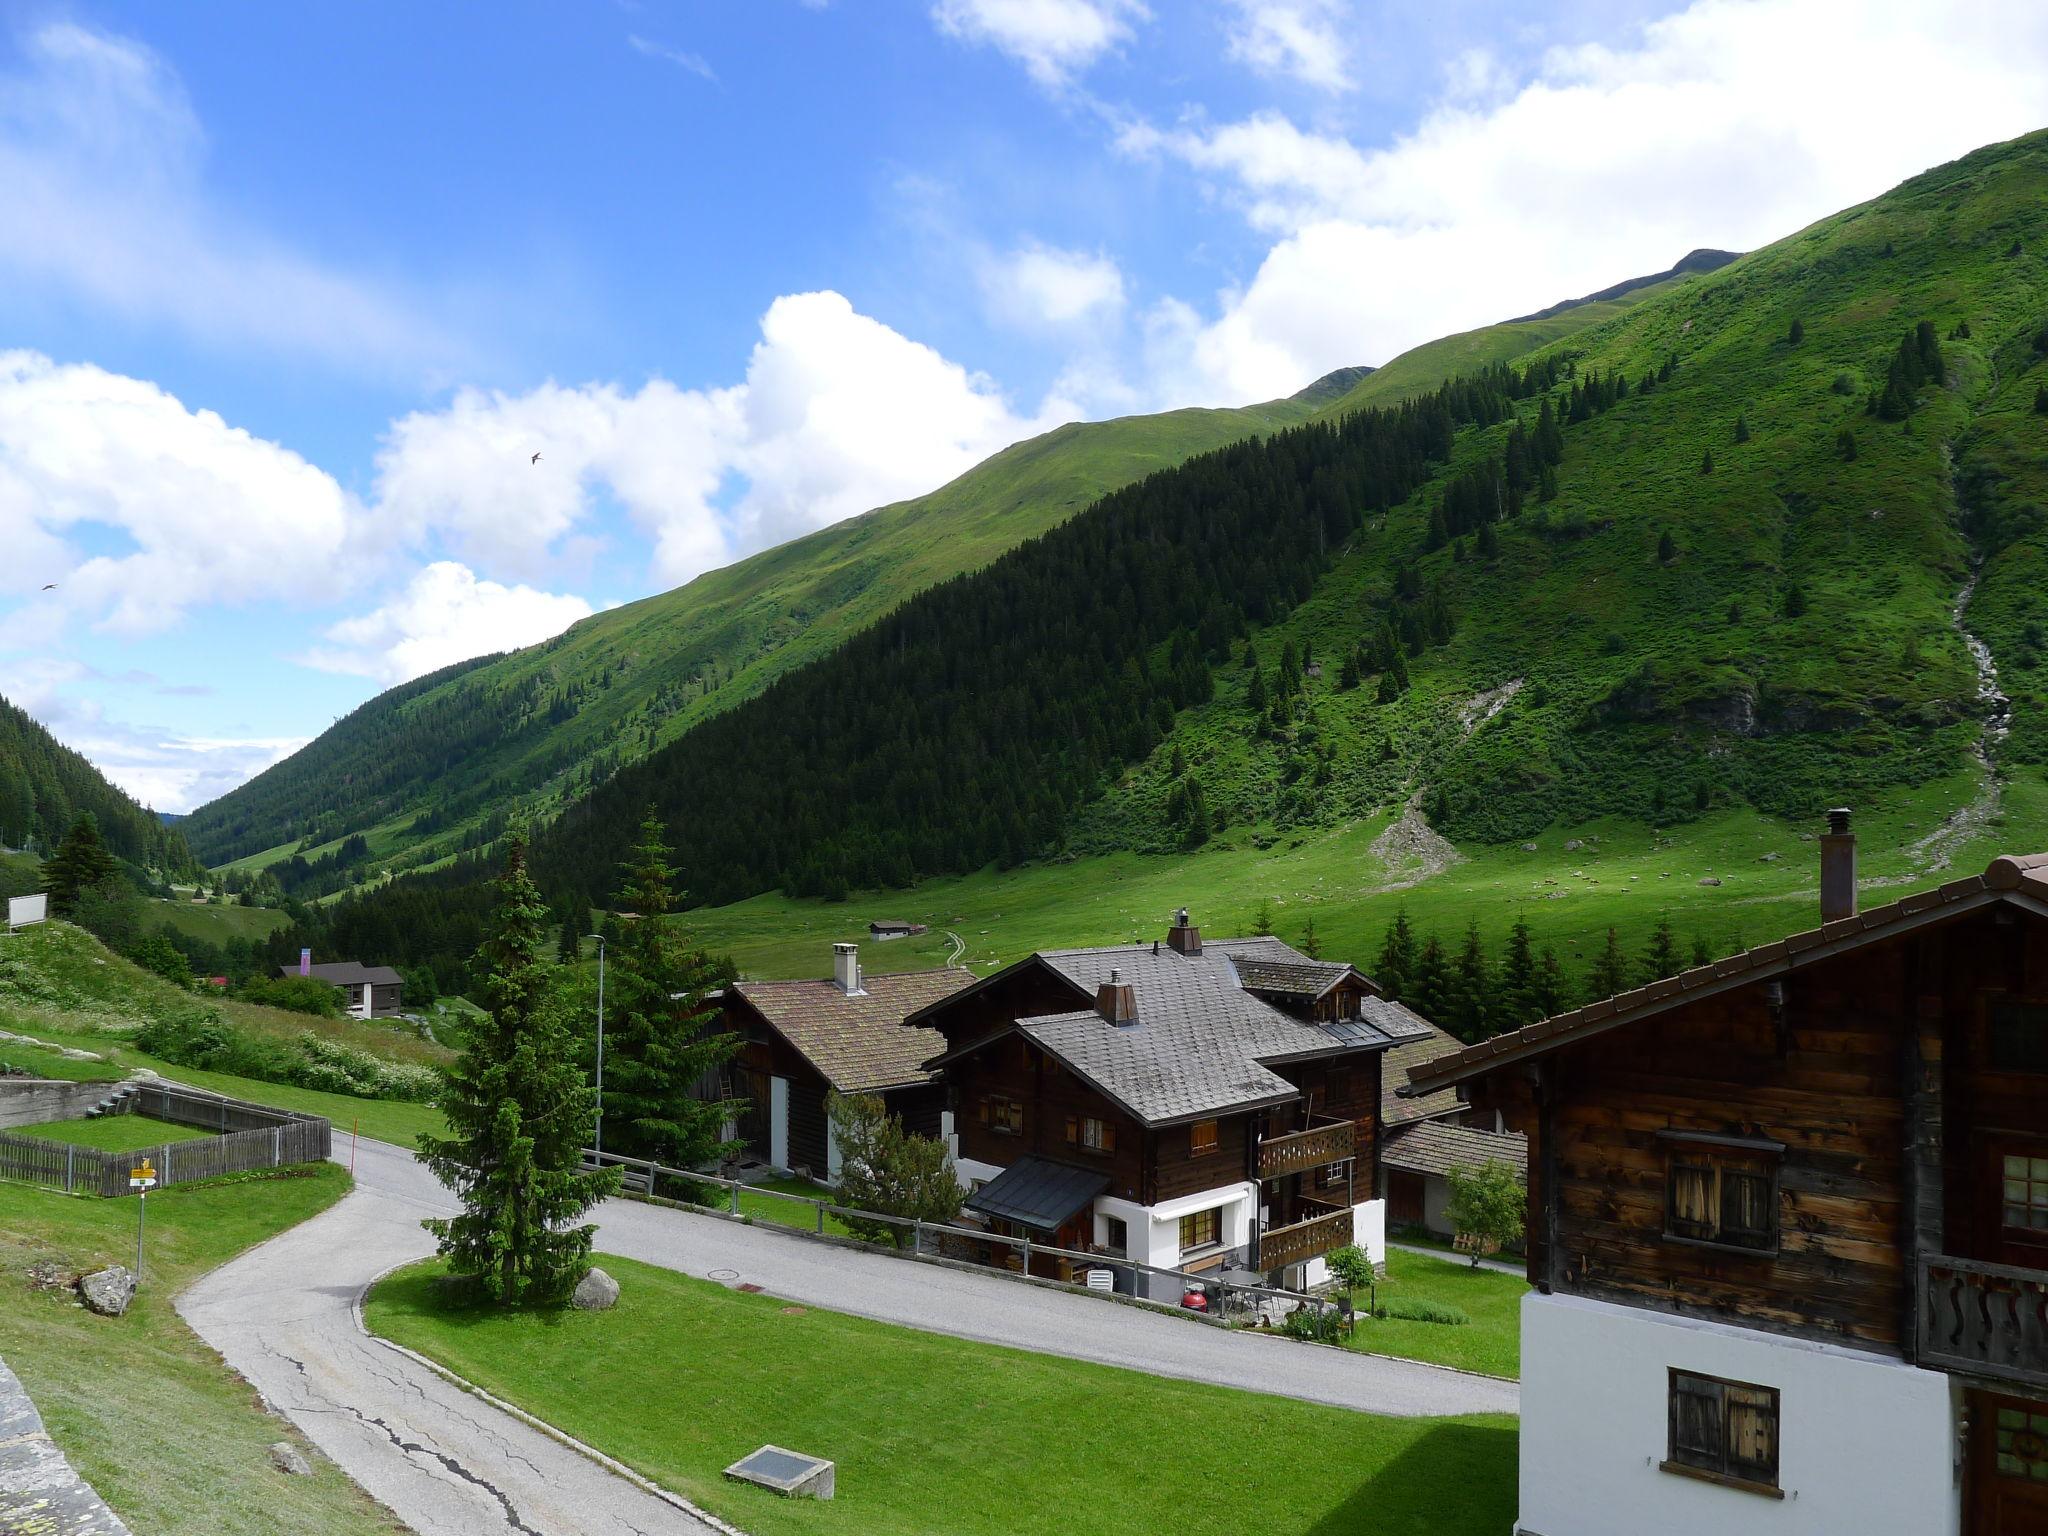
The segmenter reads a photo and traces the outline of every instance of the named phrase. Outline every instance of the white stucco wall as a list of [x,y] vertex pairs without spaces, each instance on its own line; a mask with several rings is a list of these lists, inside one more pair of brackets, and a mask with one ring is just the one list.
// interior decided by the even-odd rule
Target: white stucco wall
[[1374,1199],[1354,1205],[1354,1243],[1365,1252],[1369,1260],[1376,1264],[1384,1262],[1386,1257],[1386,1203],[1384,1199]]
[[[1740,1530],[1746,1536],[1825,1536],[1885,1532],[1954,1536],[1960,1525],[1950,1388],[1945,1375],[1858,1351],[1579,1298],[1531,1292],[1522,1302],[1522,1397],[1519,1530],[1535,1536],[1719,1536]],[[1663,1472],[1658,1465],[1667,1455],[1667,1371],[1674,1367],[1779,1390],[1781,1500]]]
[[1257,1207],[1258,1185],[1248,1181],[1240,1182],[1167,1201],[1149,1209],[1150,1234],[1147,1245],[1152,1253],[1166,1255],[1147,1260],[1163,1267],[1178,1267],[1182,1261],[1179,1239],[1179,1223],[1183,1217],[1213,1208],[1221,1208],[1220,1227],[1222,1249],[1246,1248],[1251,1239],[1251,1226]]

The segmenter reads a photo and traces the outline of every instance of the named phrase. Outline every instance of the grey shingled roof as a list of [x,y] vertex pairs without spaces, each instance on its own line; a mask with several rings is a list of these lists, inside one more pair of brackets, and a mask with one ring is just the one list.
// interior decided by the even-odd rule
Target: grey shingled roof
[[1090,997],[1114,972],[1135,990],[1137,1021],[1114,1026],[1091,1008],[1018,1020],[1016,1027],[1147,1124],[1165,1125],[1295,1100],[1299,1091],[1265,1064],[1388,1046],[1393,1038],[1369,1021],[1324,1026],[1291,1018],[1240,985],[1233,950],[1246,941],[1209,942],[1198,955],[1184,955],[1166,946],[1139,945],[1041,952],[1036,958]]
[[1111,1181],[1107,1171],[1073,1166],[1027,1153],[965,1199],[964,1205],[992,1218],[1020,1223],[1051,1233],[1107,1189]]
[[1420,1033],[1395,1045],[1385,1058],[1382,1083],[1382,1124],[1390,1129],[1420,1120],[1433,1119],[1465,1108],[1455,1087],[1445,1087],[1426,1094],[1403,1098],[1399,1091],[1409,1083],[1410,1072],[1440,1058],[1457,1053],[1464,1045],[1456,1037],[1412,1014],[1407,1015],[1423,1027]]
[[1525,1134],[1501,1132],[1433,1120],[1407,1125],[1387,1137],[1382,1156],[1387,1167],[1429,1175],[1444,1175],[1454,1168],[1477,1169],[1490,1162],[1505,1163],[1526,1184],[1528,1152]]
[[[306,973],[312,978],[337,986],[368,985],[402,985],[403,979],[395,969],[383,966],[367,967],[356,961],[314,963]],[[300,972],[296,963],[279,967],[279,975],[286,977],[298,976]]]
[[956,992],[975,979],[966,968],[949,967],[922,971],[862,975],[862,992],[849,996],[831,979],[735,982],[731,990],[745,999],[840,1092],[849,1094],[930,1082],[934,1075],[922,1064],[945,1046],[936,1030],[904,1026],[905,1017]]
[[1631,1023],[1687,1001],[1766,979],[1923,925],[1999,902],[2011,902],[2048,917],[2048,853],[1994,858],[1982,875],[1960,879],[1683,973],[1538,1022],[1451,1053],[1410,1071],[1410,1094],[1430,1093],[1514,1062],[1537,1057],[1567,1043]]

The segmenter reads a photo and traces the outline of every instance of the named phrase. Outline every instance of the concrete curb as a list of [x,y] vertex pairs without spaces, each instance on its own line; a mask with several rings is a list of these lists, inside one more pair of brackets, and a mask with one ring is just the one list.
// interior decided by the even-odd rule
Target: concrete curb
[[494,1394],[425,1355],[374,1333],[367,1326],[363,1308],[368,1292],[391,1275],[425,1261],[409,1259],[381,1271],[362,1286],[351,1299],[351,1315],[358,1332],[367,1339],[435,1373],[449,1383],[519,1421],[725,1536],[749,1536],[745,1531],[699,1507],[690,1500],[663,1487],[623,1463],[544,1420]]

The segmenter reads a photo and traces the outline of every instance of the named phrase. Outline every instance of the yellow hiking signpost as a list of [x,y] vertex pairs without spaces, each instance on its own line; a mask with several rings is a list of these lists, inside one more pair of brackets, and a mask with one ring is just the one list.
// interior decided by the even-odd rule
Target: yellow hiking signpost
[[158,1183],[156,1172],[150,1160],[146,1157],[140,1165],[131,1168],[130,1188],[138,1192],[138,1228],[135,1272],[137,1288],[141,1283],[143,1272],[143,1244],[147,1191]]

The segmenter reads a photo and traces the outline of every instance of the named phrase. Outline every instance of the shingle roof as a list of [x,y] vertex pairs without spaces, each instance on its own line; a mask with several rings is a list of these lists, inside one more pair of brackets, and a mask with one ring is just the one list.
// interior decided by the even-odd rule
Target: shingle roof
[[1385,1058],[1382,1081],[1382,1123],[1387,1129],[1459,1111],[1464,1107],[1454,1086],[1413,1097],[1401,1097],[1399,1090],[1407,1085],[1411,1069],[1462,1050],[1462,1041],[1413,1014],[1408,1015],[1423,1027],[1420,1033],[1395,1045]]
[[2016,902],[2048,918],[2048,854],[2005,855],[1991,861],[1983,875],[1963,878],[1851,916],[1547,1019],[1444,1056],[1410,1071],[1410,1093],[1431,1093],[1510,1062],[1541,1055],[1567,1042],[1629,1023],[1679,1003],[1781,974],[1906,930],[1996,902]]
[[[403,979],[397,970],[383,966],[365,966],[356,961],[313,964],[306,973],[315,979],[339,986],[364,985],[402,985]],[[301,974],[296,963],[278,967],[279,975],[287,977]]]
[[1073,1166],[1028,1153],[1018,1158],[994,1178],[966,1198],[964,1205],[992,1218],[1016,1222],[1054,1233],[1063,1223],[1108,1188],[1111,1181],[1107,1171]]
[[1232,949],[1248,941],[1213,941],[1193,956],[1151,945],[1047,951],[1034,957],[1091,998],[1113,971],[1134,989],[1138,1016],[1132,1024],[1112,1025],[1091,1008],[1017,1020],[1018,1028],[1142,1121],[1159,1126],[1296,1099],[1299,1091],[1265,1064],[1358,1050],[1386,1048],[1393,1038],[1368,1019],[1324,1026],[1291,1018],[1240,985]]
[[731,989],[743,997],[841,1093],[856,1093],[931,1081],[934,1075],[922,1064],[944,1049],[945,1041],[934,1029],[904,1026],[906,1016],[953,993],[976,979],[966,968],[951,967],[924,971],[862,975],[863,993],[848,996],[831,979],[736,982]]
[[1489,1162],[1507,1163],[1524,1183],[1527,1177],[1527,1137],[1520,1133],[1497,1132],[1433,1120],[1408,1125],[1388,1136],[1382,1155],[1385,1166],[1428,1175],[1443,1175],[1455,1167],[1477,1169]]

